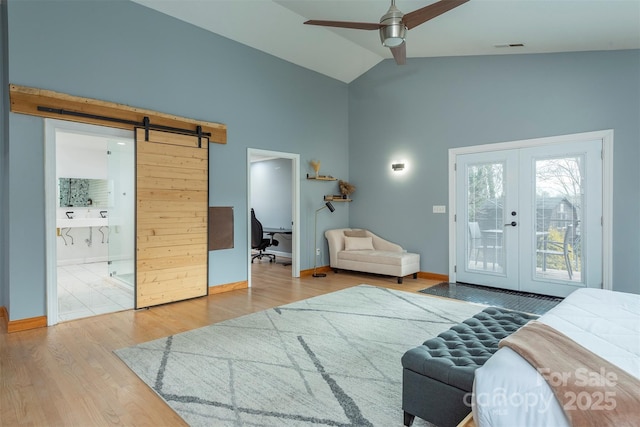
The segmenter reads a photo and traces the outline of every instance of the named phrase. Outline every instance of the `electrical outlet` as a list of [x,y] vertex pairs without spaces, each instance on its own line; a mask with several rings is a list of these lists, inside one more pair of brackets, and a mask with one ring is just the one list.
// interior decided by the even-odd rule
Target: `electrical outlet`
[[321,254],[320,249],[321,248],[316,248],[316,256],[319,256]]
[[433,213],[446,213],[446,206],[444,205],[433,205]]

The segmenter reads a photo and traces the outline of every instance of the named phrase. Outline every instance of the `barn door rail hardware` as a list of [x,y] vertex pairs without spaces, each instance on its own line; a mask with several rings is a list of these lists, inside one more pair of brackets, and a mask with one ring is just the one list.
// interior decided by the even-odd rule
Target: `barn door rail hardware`
[[148,133],[150,129],[159,130],[178,133],[197,136],[199,140],[199,145],[201,148],[201,138],[211,136],[211,132],[202,132],[202,127],[197,125],[196,130],[172,127],[170,126],[151,124],[149,117],[144,117],[142,122],[93,114],[68,110],[42,106],[37,106],[38,111],[46,112],[63,115],[67,115],[109,122],[122,123],[145,128],[145,138],[148,142]]

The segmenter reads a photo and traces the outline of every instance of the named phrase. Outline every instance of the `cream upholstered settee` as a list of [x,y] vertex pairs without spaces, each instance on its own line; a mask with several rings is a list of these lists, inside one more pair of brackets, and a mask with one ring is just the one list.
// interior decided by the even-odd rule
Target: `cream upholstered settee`
[[415,280],[420,269],[420,255],[415,253],[409,253],[400,246],[384,239],[367,230],[345,228],[341,229],[326,230],[325,235],[328,241],[331,268],[336,272],[340,269],[358,271],[377,274],[396,276],[398,283],[402,283],[403,277],[412,274]]

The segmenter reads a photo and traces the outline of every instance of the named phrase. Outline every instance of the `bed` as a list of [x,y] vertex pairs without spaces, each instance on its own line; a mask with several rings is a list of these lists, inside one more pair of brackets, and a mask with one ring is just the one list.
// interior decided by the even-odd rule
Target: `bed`
[[[572,293],[561,303],[539,318],[538,322],[554,329],[594,354],[607,361],[635,385],[640,378],[640,295],[595,289],[581,289]],[[471,400],[474,420],[478,427],[497,426],[511,427],[516,426],[569,426],[571,423],[549,385],[538,370],[511,348],[502,347],[480,368],[476,370]],[[615,397],[605,395],[604,401],[598,402],[595,395],[582,395],[578,392],[574,404],[585,413],[596,413],[588,409],[607,409],[616,403]],[[635,416],[636,422],[640,415],[640,409],[636,408],[630,416]],[[566,375],[578,377],[581,373],[576,371]],[[632,397],[636,400],[640,391],[635,390]],[[602,371],[605,376],[611,373]],[[597,408],[596,403],[603,405]]]

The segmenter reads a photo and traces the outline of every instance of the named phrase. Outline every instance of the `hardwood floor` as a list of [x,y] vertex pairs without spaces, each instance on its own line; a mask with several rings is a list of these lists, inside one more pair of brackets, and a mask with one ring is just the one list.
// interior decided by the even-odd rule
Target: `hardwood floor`
[[207,325],[213,323],[364,283],[407,291],[417,291],[439,282],[432,280],[406,278],[403,285],[396,284],[396,278],[343,272],[336,274],[330,271],[325,278],[308,277],[297,279],[290,278],[290,267],[264,262],[252,265],[253,287],[138,311],[131,310],[61,323],[56,326],[8,334],[4,325],[0,331],[0,426],[119,426],[178,426],[186,424],[114,354],[114,350]]

